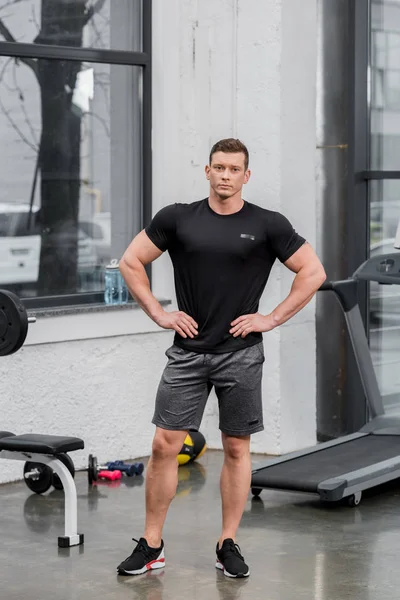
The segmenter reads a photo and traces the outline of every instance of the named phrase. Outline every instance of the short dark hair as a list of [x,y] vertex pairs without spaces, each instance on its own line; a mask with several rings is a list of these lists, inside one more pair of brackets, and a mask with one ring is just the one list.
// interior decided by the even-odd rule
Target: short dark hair
[[235,153],[243,153],[245,158],[245,172],[248,168],[249,162],[249,155],[247,147],[238,139],[230,138],[220,140],[214,144],[210,152],[209,161],[211,166],[212,157],[216,152]]

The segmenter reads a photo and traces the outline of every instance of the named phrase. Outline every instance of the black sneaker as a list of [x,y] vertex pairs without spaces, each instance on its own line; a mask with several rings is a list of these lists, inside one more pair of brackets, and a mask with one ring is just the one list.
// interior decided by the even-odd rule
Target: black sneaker
[[231,538],[224,539],[221,549],[218,549],[219,544],[217,542],[216,553],[217,555],[216,568],[222,570],[226,576],[234,578],[241,578],[248,577],[250,573],[249,567],[245,563],[239,547]]
[[121,563],[117,568],[118,574],[123,575],[137,575],[142,574],[150,570],[163,568],[165,566],[164,547],[164,541],[159,548],[153,548],[149,547],[145,538],[140,538],[139,541],[134,538],[132,539],[137,542],[137,545],[130,556]]

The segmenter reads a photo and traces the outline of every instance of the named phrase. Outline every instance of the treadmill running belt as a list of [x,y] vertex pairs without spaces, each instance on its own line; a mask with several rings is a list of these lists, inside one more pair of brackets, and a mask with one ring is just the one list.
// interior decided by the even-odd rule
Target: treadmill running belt
[[312,492],[317,492],[319,483],[330,478],[339,476],[400,455],[400,436],[380,435],[367,434],[368,435],[296,458],[269,467],[265,467],[253,473],[251,487],[265,487]]

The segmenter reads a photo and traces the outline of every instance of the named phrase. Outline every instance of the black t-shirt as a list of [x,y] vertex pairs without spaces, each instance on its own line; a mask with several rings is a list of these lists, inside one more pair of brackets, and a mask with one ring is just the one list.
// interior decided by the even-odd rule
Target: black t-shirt
[[194,203],[169,205],[159,211],[145,230],[149,238],[160,250],[169,252],[173,264],[178,307],[193,318],[198,324],[198,334],[194,339],[182,337],[176,333],[174,343],[182,348],[202,353],[219,353],[235,351],[259,342],[262,338],[262,333],[250,333],[244,339],[240,337],[234,338],[229,332],[233,320],[242,315],[258,312],[259,302],[276,258],[284,262],[305,243],[305,239],[298,235],[290,223],[283,215],[246,202],[240,211],[229,215],[220,215],[213,211],[209,205],[208,198]]

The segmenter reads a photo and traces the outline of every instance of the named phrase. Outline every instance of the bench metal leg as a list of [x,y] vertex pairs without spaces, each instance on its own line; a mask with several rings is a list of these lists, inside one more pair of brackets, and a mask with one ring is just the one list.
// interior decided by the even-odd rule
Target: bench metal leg
[[69,470],[61,461],[53,458],[47,465],[55,471],[60,478],[63,485],[65,500],[65,536],[57,538],[59,547],[68,547],[83,544],[84,540],[83,534],[77,534],[77,494],[74,480]]
[[29,461],[45,464],[57,473],[63,485],[65,500],[65,535],[58,538],[58,547],[69,547],[83,544],[84,540],[84,535],[77,532],[77,495],[75,483],[73,478],[66,466],[52,455],[45,455],[43,454],[16,452],[4,450],[0,452],[0,458],[8,459],[12,460]]

